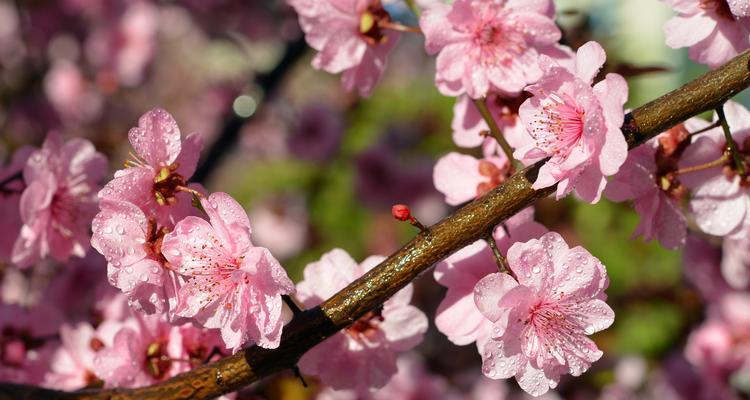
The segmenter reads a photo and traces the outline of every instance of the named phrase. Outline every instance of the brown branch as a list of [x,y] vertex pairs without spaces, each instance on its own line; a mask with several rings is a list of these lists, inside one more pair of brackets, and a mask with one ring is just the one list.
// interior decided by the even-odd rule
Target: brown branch
[[[280,347],[275,350],[252,347],[211,364],[201,366],[161,383],[142,388],[97,390],[68,393],[41,389],[28,386],[6,384],[0,385],[0,399],[107,399],[114,400],[137,399],[207,399],[236,390],[277,372],[293,368],[301,356],[309,349],[374,309],[441,259],[469,244],[486,236],[486,232],[513,215],[554,191],[554,187],[536,191],[531,188],[540,164],[538,163],[513,175],[503,184],[484,196],[466,205],[430,228],[429,234],[421,233],[378,266],[319,306],[298,314],[284,329]],[[699,78],[672,92],[634,110],[627,115],[622,130],[631,149],[663,131],[699,113],[713,109],[750,85],[750,53],[746,52],[738,56],[726,65]]]

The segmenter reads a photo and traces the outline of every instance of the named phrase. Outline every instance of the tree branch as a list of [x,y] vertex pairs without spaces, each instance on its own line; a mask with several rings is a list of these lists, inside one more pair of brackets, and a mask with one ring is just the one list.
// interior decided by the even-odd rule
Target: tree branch
[[[211,364],[201,366],[161,383],[142,388],[83,391],[68,393],[41,389],[29,386],[6,384],[0,385],[0,399],[118,399],[207,399],[236,390],[280,371],[292,368],[306,351],[355,321],[369,311],[378,307],[386,300],[444,257],[483,237],[495,226],[554,191],[554,187],[536,191],[530,188],[541,165],[537,163],[513,175],[506,182],[484,196],[466,205],[430,228],[429,234],[421,233],[375,268],[319,306],[298,314],[284,329],[280,347],[272,351],[255,346]],[[674,91],[632,111],[626,117],[622,130],[631,149],[663,131],[699,113],[713,109],[750,85],[750,52],[745,52],[717,70],[710,72]]]

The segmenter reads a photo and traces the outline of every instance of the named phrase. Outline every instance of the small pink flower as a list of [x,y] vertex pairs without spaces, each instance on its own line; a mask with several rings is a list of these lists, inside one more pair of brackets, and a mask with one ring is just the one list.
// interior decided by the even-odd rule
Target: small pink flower
[[343,72],[342,83],[347,92],[357,88],[361,96],[368,97],[385,70],[388,54],[398,39],[400,33],[382,28],[380,24],[390,22],[390,15],[383,7],[380,0],[287,0],[298,14],[301,27],[305,34],[307,43],[319,52],[312,61],[313,67],[335,74]]
[[150,314],[167,312],[170,321],[175,319],[174,311],[177,304],[177,294],[183,279],[177,275],[162,253],[162,245],[164,237],[169,230],[158,224],[155,218],[147,218],[143,211],[135,205],[129,202],[104,199],[100,203],[101,210],[92,221],[92,234],[91,245],[107,259],[107,275],[111,284],[124,292],[128,297],[129,304],[137,310]]
[[[450,388],[448,384],[444,378],[438,375],[430,374],[427,370],[424,361],[411,352],[399,357],[397,361],[397,367],[398,371],[386,385],[379,389],[374,389],[369,398],[375,400],[414,399],[458,400],[463,398],[460,394]],[[501,400],[496,397],[492,399]]]
[[[483,342],[490,334],[493,323],[482,315],[474,301],[474,289],[477,283],[486,276],[498,271],[498,265],[491,251],[484,240],[480,240],[460,250],[447,258],[436,266],[434,273],[435,280],[448,289],[436,312],[435,323],[438,330],[447,336],[450,341],[457,345],[465,345],[478,341]],[[499,250],[504,255],[514,242],[523,242],[540,237],[547,232],[545,227],[533,221],[533,208],[528,208],[506,221],[504,225],[495,230],[494,235]]]
[[[458,97],[453,110],[452,130],[454,142],[459,146],[468,148],[482,146],[485,157],[502,153],[496,140],[491,137],[483,137],[481,133],[490,129],[473,102],[466,94]],[[529,97],[525,92],[517,96],[509,98],[495,94],[489,95],[487,101],[489,110],[508,143],[514,148],[523,147],[530,139],[525,126],[519,119],[518,109],[523,102]]]
[[465,93],[473,99],[485,97],[493,88],[503,93],[516,95],[527,85],[535,82],[542,76],[538,65],[539,55],[549,49],[553,49],[562,34],[553,21],[554,9],[551,1],[537,1],[513,0],[494,2],[479,0],[457,0],[452,5],[436,2],[423,12],[419,23],[426,37],[425,47],[429,54],[439,53],[437,63],[436,85],[443,95],[457,96]]
[[488,157],[480,160],[468,155],[452,152],[438,160],[434,168],[433,179],[436,189],[445,195],[445,202],[455,206],[482,196],[506,180],[510,174],[510,164],[504,155]]
[[198,217],[189,216],[178,223],[173,231],[164,237],[162,252],[172,267],[189,279],[178,292],[180,303],[175,311],[177,315],[192,318],[206,328],[220,328],[226,346],[236,352],[245,344],[251,342],[266,348],[275,348],[279,345],[283,323],[281,316],[282,304],[281,295],[294,293],[294,285],[283,268],[267,249],[253,246],[250,239],[251,233],[250,223],[245,212],[238,202],[225,193],[214,193],[207,199],[202,199],[201,203],[209,218],[210,223]]
[[521,105],[519,114],[533,140],[527,145],[516,150],[514,156],[527,164],[551,157],[541,168],[532,188],[541,189],[558,183],[557,198],[562,198],[575,189],[577,194],[588,202],[594,203],[598,201],[607,182],[606,177],[615,174],[626,160],[628,147],[620,130],[624,117],[623,106],[627,98],[628,88],[624,79],[618,74],[607,74],[606,78],[592,87],[593,80],[606,59],[605,52],[597,42],[588,42],[577,50],[575,70],[568,70],[546,56],[542,56],[540,63],[545,74],[538,83],[527,88],[534,96]]
[[690,143],[689,132],[695,132],[709,125],[704,120],[693,118],[673,128],[654,139],[629,152],[627,159],[619,171],[609,183],[605,191],[605,196],[611,200],[620,202],[633,199],[636,212],[641,216],[640,222],[633,235],[642,235],[645,240],[658,239],[662,246],[671,249],[682,247],[685,243],[687,230],[687,220],[681,208],[680,203],[686,191],[675,174],[680,157]]
[[24,183],[21,176],[17,179],[12,179],[15,175],[21,173],[31,153],[35,150],[30,147],[23,147],[15,152],[8,165],[4,166],[0,166],[0,182],[8,180],[0,188],[0,231],[4,232],[0,237],[0,260],[10,260],[13,247],[23,223],[19,210],[19,204],[22,193],[24,189]]
[[93,363],[95,375],[104,381],[105,387],[137,387],[149,385],[166,379],[178,373],[179,364],[185,355],[182,346],[182,339],[179,328],[168,323],[161,315],[147,316],[136,315],[134,319],[126,320],[114,336],[111,346],[104,347],[95,354]]
[[[318,376],[322,382],[337,390],[346,389],[354,389],[359,395],[366,395],[372,387],[383,387],[397,371],[396,360],[397,354],[411,349],[421,341],[428,324],[426,316],[419,310],[409,304],[414,289],[410,284],[384,303],[383,308],[368,313],[351,326],[329,338],[306,353],[300,360],[299,366],[303,373]],[[377,265],[384,258],[379,256],[371,256],[358,265],[344,250],[335,249],[323,255],[320,261],[306,265],[304,272],[304,280],[297,284],[297,297],[306,307],[310,308],[318,305]]]
[[[688,187],[692,189],[690,207],[695,216],[695,222],[702,231],[708,234],[717,236],[736,235],[742,236],[744,227],[750,227],[750,191],[748,191],[748,179],[740,176],[732,161],[727,161],[725,165],[683,175],[679,178]],[[714,129],[698,136],[685,151],[680,163],[680,168],[702,165],[720,158],[726,147],[726,141],[722,129]],[[750,112],[740,104],[730,101],[724,104],[725,115],[733,137],[743,158],[747,159],[750,148]]]
[[[748,11],[748,5],[746,1],[709,0],[663,0],[668,4],[679,14],[668,21],[664,27],[667,45],[673,48],[689,47],[689,55],[692,60],[701,63],[706,64],[711,68],[715,68],[725,63],[749,47],[750,19],[746,18]],[[730,6],[729,3],[743,3],[734,5]]]
[[608,282],[605,269],[599,261],[584,249],[580,247],[570,249],[559,234],[550,231],[538,240],[515,244],[508,250],[507,263],[519,281],[507,274],[495,273],[487,276],[477,283],[475,290],[475,303],[483,315],[494,323],[490,337],[483,343],[477,343],[483,359],[483,373],[492,379],[504,379],[514,376],[523,390],[535,396],[540,395],[555,387],[562,374],[568,373],[578,377],[603,354],[587,336],[610,326],[614,320],[614,312],[603,300]]
[[73,139],[64,143],[58,134],[52,132],[46,139],[42,148],[30,156],[22,174],[27,186],[20,199],[20,213],[24,224],[13,248],[12,261],[20,267],[26,267],[48,256],[60,261],[65,261],[72,255],[79,257],[84,256],[89,244],[88,232],[90,223],[96,212],[96,192],[98,185],[106,170],[106,158],[96,151],[92,143],[84,139]]
[[191,212],[191,194],[179,191],[179,186],[186,186],[186,182],[194,173],[202,146],[202,137],[196,133],[191,134],[182,141],[180,131],[173,117],[167,112],[161,109],[154,109],[141,116],[138,127],[131,129],[128,134],[130,142],[135,150],[134,159],[126,161],[126,169],[117,171],[113,180],[109,182],[99,194],[99,198],[130,202],[141,208],[148,217],[156,217],[158,224],[171,228],[177,222]]
[[57,389],[70,391],[77,390],[96,383],[100,379],[95,375],[94,359],[97,353],[106,347],[111,347],[115,335],[122,327],[122,323],[111,321],[104,321],[95,330],[89,323],[83,322],[73,325],[63,325],[60,330],[62,344],[53,354],[50,364],[50,370],[45,377],[45,386]]

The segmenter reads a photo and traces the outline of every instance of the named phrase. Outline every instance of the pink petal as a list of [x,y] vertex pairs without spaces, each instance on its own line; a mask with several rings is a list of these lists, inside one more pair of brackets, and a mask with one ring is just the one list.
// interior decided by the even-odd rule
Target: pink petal
[[182,143],[180,152],[175,162],[180,166],[175,171],[187,180],[192,176],[195,171],[203,146],[203,137],[197,133],[192,133],[186,137]]
[[702,40],[708,37],[716,27],[718,21],[702,13],[689,16],[676,16],[667,21],[664,26],[664,30],[666,39],[666,43],[669,47],[676,48],[693,46]]
[[606,60],[606,53],[599,43],[593,41],[589,41],[583,45],[577,50],[576,59],[576,77],[591,85],[595,77]]
[[737,229],[745,216],[747,209],[747,196],[744,191],[740,191],[738,176],[731,180],[721,175],[714,178],[696,189],[693,194],[690,204],[691,209],[695,215],[696,222],[702,231],[712,235],[721,236],[727,235]]
[[154,109],[140,117],[138,127],[133,128],[129,131],[128,136],[131,144],[138,155],[154,168],[169,166],[176,160],[181,150],[181,142],[180,131],[174,118],[166,111],[162,109]]
[[492,322],[496,322],[504,313],[500,305],[500,300],[510,291],[519,285],[510,275],[501,273],[495,273],[485,277],[477,283],[474,292],[474,300],[477,307],[482,314]]

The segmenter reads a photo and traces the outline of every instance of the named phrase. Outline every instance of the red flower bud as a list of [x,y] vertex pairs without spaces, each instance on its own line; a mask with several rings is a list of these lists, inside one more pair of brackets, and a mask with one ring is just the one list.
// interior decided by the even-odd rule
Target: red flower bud
[[401,204],[397,204],[392,207],[392,214],[395,219],[402,221],[407,221],[412,218],[409,207],[405,205]]

